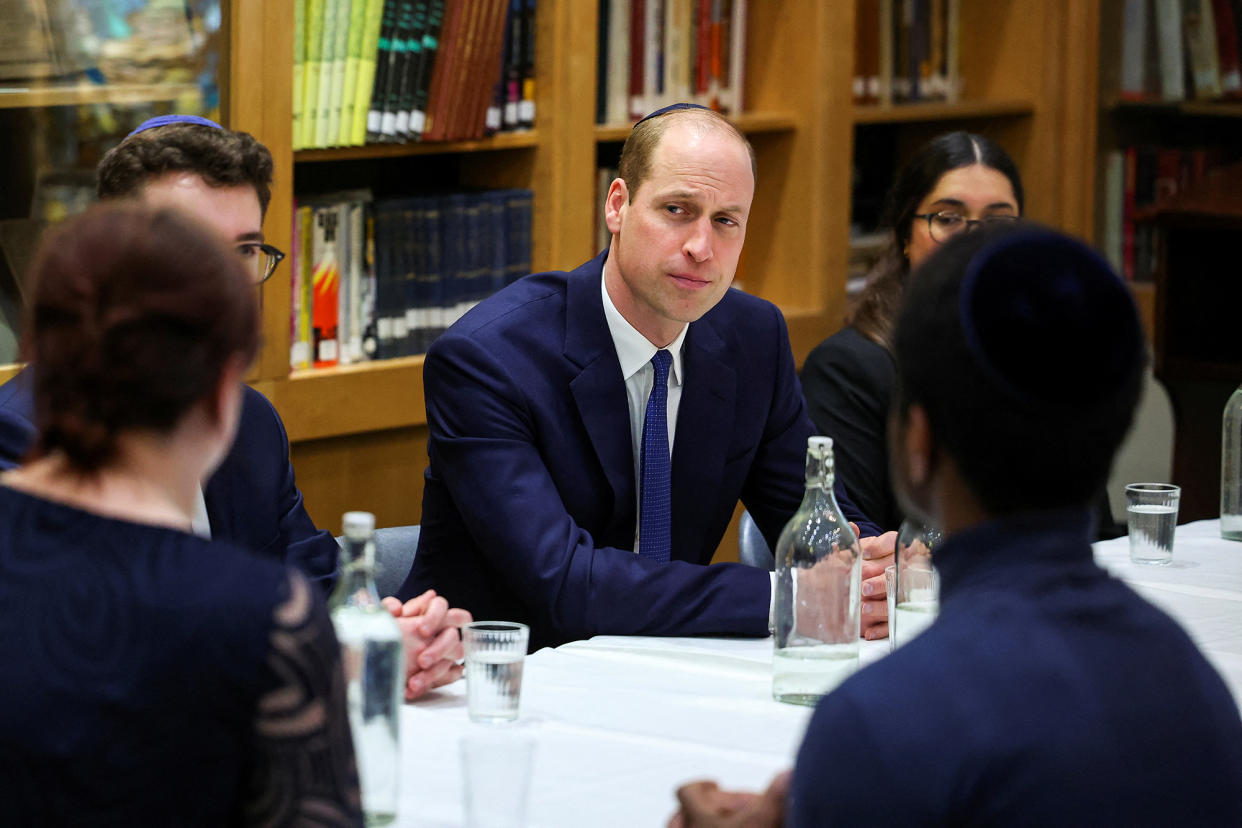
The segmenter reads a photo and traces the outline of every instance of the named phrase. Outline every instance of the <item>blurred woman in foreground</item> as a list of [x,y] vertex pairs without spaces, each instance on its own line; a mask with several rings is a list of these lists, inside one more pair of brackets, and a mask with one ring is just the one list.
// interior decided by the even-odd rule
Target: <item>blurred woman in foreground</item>
[[336,642],[326,611],[301,574],[192,533],[202,506],[201,484],[231,445],[239,411],[242,378],[255,352],[258,336],[255,292],[235,253],[176,211],[124,204],[95,207],[49,234],[36,257],[22,355],[35,366],[35,407],[40,439],[31,462],[0,477],[0,667],[0,772],[6,779],[5,820],[17,824],[60,824],[81,819],[107,824],[360,823],[361,815]]

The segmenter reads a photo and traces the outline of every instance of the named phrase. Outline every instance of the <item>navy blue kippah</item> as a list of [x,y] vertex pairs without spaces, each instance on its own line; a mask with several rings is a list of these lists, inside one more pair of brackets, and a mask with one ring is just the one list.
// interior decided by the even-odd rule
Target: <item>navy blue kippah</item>
[[635,126],[649,120],[680,110],[700,110],[713,111],[708,107],[695,103],[679,102],[658,109],[650,113],[635,123]]
[[980,369],[1002,388],[1014,393],[1022,402],[1082,405],[1109,399],[1128,378],[1144,352],[1143,336],[1131,293],[1106,261],[1084,243],[1045,229],[1033,228],[1006,234],[983,247],[968,263],[959,293],[959,313],[965,342]]
[[224,129],[221,125],[209,119],[200,116],[180,114],[171,114],[156,117],[146,120],[125,137],[127,138],[150,129],[178,123],[188,123],[212,127],[218,129]]

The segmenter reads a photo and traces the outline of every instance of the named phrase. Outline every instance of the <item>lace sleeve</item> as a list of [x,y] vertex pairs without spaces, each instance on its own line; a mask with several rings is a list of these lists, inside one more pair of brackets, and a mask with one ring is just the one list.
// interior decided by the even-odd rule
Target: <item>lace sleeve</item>
[[361,800],[349,728],[339,646],[323,602],[302,576],[290,572],[288,597],[275,608],[267,666],[273,683],[257,702],[253,731],[253,763],[247,780],[244,810],[245,822],[250,825],[280,825],[353,826],[362,824]]

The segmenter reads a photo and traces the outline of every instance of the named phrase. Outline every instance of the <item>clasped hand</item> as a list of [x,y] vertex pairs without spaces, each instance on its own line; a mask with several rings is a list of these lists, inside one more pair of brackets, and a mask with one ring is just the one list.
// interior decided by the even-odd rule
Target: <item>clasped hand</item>
[[454,682],[462,675],[463,648],[458,628],[472,621],[471,613],[465,609],[450,608],[447,601],[430,589],[403,604],[395,597],[385,597],[381,603],[396,619],[401,630],[406,659],[406,676],[405,699],[412,700],[435,688]]

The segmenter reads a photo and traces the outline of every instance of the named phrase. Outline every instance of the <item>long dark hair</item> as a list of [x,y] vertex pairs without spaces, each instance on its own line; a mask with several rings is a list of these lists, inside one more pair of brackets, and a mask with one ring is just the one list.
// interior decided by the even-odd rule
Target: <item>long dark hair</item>
[[997,143],[981,135],[960,131],[939,135],[920,148],[911,161],[904,167],[887,195],[879,229],[890,232],[890,240],[879,261],[873,269],[848,322],[866,337],[892,351],[892,330],[910,269],[905,250],[910,240],[914,217],[919,205],[946,172],[979,163],[1005,175],[1012,187],[1019,211],[1023,212],[1024,194],[1018,170],[1012,159]]

